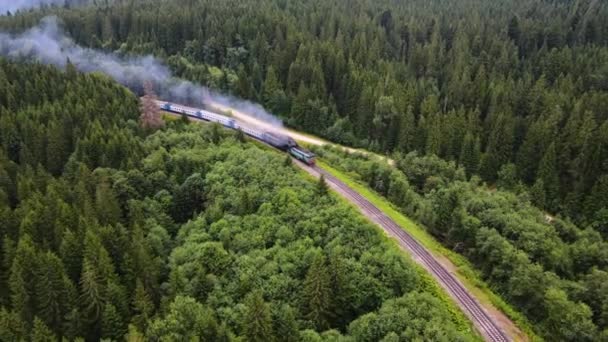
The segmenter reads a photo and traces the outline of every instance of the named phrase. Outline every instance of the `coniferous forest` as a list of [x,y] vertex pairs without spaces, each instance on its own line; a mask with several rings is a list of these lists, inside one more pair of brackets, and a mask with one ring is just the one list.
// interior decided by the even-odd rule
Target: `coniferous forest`
[[4,341],[113,340],[189,341],[197,338],[206,341],[306,341],[347,339],[372,341],[397,336],[412,340],[473,341],[478,339],[464,317],[446,297],[435,282],[375,228],[344,203],[295,169],[284,155],[241,140],[238,135],[217,126],[192,125],[186,120],[173,121],[157,132],[139,128],[137,96],[102,75],[77,73],[71,66],[65,72],[46,66],[0,61],[0,129],[0,234],[2,238],[0,276],[0,339]]
[[[525,315],[540,335],[551,341],[608,341],[608,3],[600,0],[335,0],[114,0],[79,6],[66,5],[13,13],[0,17],[0,30],[17,33],[37,25],[44,16],[57,15],[69,35],[80,45],[128,56],[151,54],[164,60],[177,76],[262,104],[292,127],[340,143],[394,156],[394,169],[361,156],[347,156],[332,150],[318,150],[319,155],[366,183],[420,223],[448,247],[468,258],[494,290]],[[352,338],[356,340],[454,340],[471,338],[468,329],[411,263],[335,198],[315,191],[317,185],[298,174],[277,154],[245,142],[216,127],[195,128],[178,120],[155,132],[139,128],[137,97],[101,75],[81,75],[69,63],[67,70],[5,61],[0,62],[0,205],[2,246],[0,331],[8,333],[0,339],[36,338],[51,332],[57,336],[119,339],[125,334],[156,340],[180,340],[197,331],[207,339],[280,340],[289,335],[301,340]],[[70,300],[59,303],[52,299],[64,296]]]

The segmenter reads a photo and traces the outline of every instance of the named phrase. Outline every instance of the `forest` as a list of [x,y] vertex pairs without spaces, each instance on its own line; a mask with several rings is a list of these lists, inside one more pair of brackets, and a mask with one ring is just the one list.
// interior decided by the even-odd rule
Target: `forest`
[[328,192],[326,183],[311,179],[290,163],[291,159],[218,126],[189,124],[187,120],[170,120],[162,129],[141,128],[136,95],[101,74],[79,74],[72,66],[63,71],[44,65],[0,61],[0,289],[0,321],[0,341],[99,341],[183,341],[197,338],[203,341],[392,341],[396,340],[479,341],[477,334],[436,283],[378,230],[344,202]]
[[395,167],[361,154],[353,155],[339,149],[323,147],[314,149],[320,158],[368,186],[387,199],[402,212],[424,225],[428,231],[446,246],[463,255],[478,269],[482,277],[491,287],[530,319],[538,333],[549,341],[608,341],[608,233],[593,226],[578,226],[566,219],[550,217],[534,206],[531,194],[519,185],[513,166],[503,168],[499,174],[498,189],[489,189],[476,175],[468,181],[465,169],[435,156],[420,156],[416,152],[395,156]]
[[[596,0],[507,0],[503,1],[467,0],[357,1],[286,0],[238,1],[178,0],[96,1],[94,6],[61,6],[0,17],[0,28],[14,33],[36,25],[43,16],[56,15],[63,20],[66,29],[79,44],[127,55],[149,53],[164,59],[179,76],[258,102],[292,126],[343,143],[385,153],[418,151],[421,155],[436,155],[464,166],[468,174],[478,174],[486,181],[494,184],[503,165],[514,164],[518,181],[535,191],[534,205],[584,224],[607,221],[606,200],[598,201],[588,195],[608,189],[608,39],[608,3]],[[463,161],[463,152],[471,156]]]
[[[54,6],[0,16],[0,31],[17,33],[39,24],[42,18],[55,15],[78,44],[128,57],[150,54],[162,59],[177,76],[260,104],[284,120],[287,125],[339,143],[393,156],[395,169],[360,155],[350,156],[334,150],[317,150],[323,159],[370,186],[428,229],[437,239],[472,262],[491,287],[530,319],[538,333],[550,341],[608,340],[608,60],[608,2],[597,0],[335,0],[115,0],[94,2],[91,6]],[[207,128],[211,142],[184,123],[172,123],[154,135],[138,127],[136,97],[100,75],[79,75],[71,64],[64,73],[37,65],[24,66],[3,60],[0,86],[3,210],[2,282],[20,294],[4,293],[2,319],[17,334],[36,326],[66,336],[103,336],[103,314],[123,318],[121,330],[161,339],[161,322],[179,321],[179,306],[194,308],[206,318],[192,323],[224,336],[246,336],[246,312],[254,305],[275,324],[279,305],[292,314],[301,339],[341,338],[398,340],[405,329],[386,331],[378,328],[391,313],[421,298],[413,292],[388,286],[384,280],[350,290],[383,293],[371,304],[348,299],[356,308],[332,314],[320,324],[310,316],[294,286],[304,282],[311,265],[332,270],[338,241],[348,240],[349,271],[383,280],[387,260],[375,253],[377,272],[368,271],[361,249],[385,243],[373,233],[363,240],[336,225],[361,229],[344,207],[330,214],[319,208],[338,203],[330,196],[312,200],[315,185],[301,178],[279,158],[216,128]],[[13,261],[28,262],[34,257],[16,258],[20,250],[40,257],[49,251],[62,261],[47,261],[66,271],[75,303],[69,312],[84,319],[68,334],[68,318],[60,323],[45,320],[32,298],[34,273],[12,276]],[[222,275],[183,261],[198,246],[187,241],[203,244],[221,242],[230,266],[245,255],[249,269]],[[261,229],[249,236],[243,231],[277,223],[281,227],[297,227],[293,242],[302,239],[323,251],[322,256],[274,257],[284,238]],[[279,294],[254,286],[243,291],[220,286],[261,276],[255,260],[272,257]],[[453,324],[422,324],[413,333],[445,340],[466,339],[461,321]],[[264,211],[262,202],[274,203],[265,186],[294,189],[297,202],[285,212]],[[111,260],[103,275],[89,273],[85,279],[109,278],[104,286],[87,288],[96,304],[83,300],[83,266]],[[105,301],[108,290],[153,302],[138,307]],[[238,167],[258,157],[269,163],[267,178]],[[142,260],[159,260],[150,272],[155,279],[133,274]],[[227,189],[212,186],[224,177],[242,183]],[[231,244],[263,243],[263,252]],[[204,280],[200,288],[186,281],[194,274]],[[68,256],[63,240],[83,255]],[[188,202],[187,197],[202,199],[204,208]],[[91,224],[95,237],[78,230]],[[314,221],[299,210],[321,214]],[[446,322],[452,316],[436,303]],[[288,246],[289,254],[309,248]],[[279,325],[265,330],[278,336]],[[327,230],[307,227],[312,222]],[[256,233],[271,240],[261,243]],[[327,225],[335,217],[345,220]]]

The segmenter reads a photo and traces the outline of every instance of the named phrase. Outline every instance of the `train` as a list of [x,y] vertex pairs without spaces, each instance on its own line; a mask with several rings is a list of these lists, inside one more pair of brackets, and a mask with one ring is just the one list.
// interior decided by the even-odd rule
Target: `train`
[[263,131],[239,124],[235,119],[205,110],[201,109],[193,108],[162,101],[155,101],[161,110],[178,114],[182,114],[197,119],[218,123],[227,128],[236,130],[240,130],[247,135],[272,146],[289,154],[307,165],[311,166],[315,166],[315,154],[298,145],[294,139],[286,135],[268,131]]

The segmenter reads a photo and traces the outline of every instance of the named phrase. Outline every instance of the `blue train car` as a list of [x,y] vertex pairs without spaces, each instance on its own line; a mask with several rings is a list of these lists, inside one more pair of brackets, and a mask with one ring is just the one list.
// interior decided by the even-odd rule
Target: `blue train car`
[[235,120],[233,119],[229,119],[226,124],[226,127],[233,128],[231,129],[236,129],[238,128]]

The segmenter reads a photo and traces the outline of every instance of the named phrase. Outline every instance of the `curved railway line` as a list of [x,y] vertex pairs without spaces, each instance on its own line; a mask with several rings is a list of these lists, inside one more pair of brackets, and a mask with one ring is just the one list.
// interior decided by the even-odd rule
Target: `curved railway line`
[[502,330],[484,310],[481,306],[456,278],[439,263],[422,245],[379,209],[358,193],[326,171],[318,167],[308,167],[303,164],[297,164],[315,176],[324,175],[328,185],[341,194],[354,204],[368,217],[383,228],[387,233],[397,239],[400,246],[406,249],[413,255],[415,260],[431,273],[440,284],[457,303],[458,305],[469,318],[487,341],[498,342],[506,342],[510,340]]
[[[486,341],[495,342],[506,342],[511,341],[500,327],[469,292],[445,267],[441,265],[431,253],[400,226],[370,202],[357,192],[326,171],[316,166],[308,166],[294,158],[297,165],[315,177],[324,176],[329,186],[343,196],[350,202],[358,207],[363,214],[375,223],[382,227],[385,232],[396,239],[400,246],[411,254],[415,260],[432,275],[473,323],[476,328],[482,335]],[[230,118],[222,115],[184,106],[174,105],[160,101],[155,102],[162,109],[171,112],[180,112],[189,116],[192,120],[211,121],[220,123],[230,128],[242,130],[252,137],[268,144],[269,142],[263,139],[263,134],[254,128]]]

